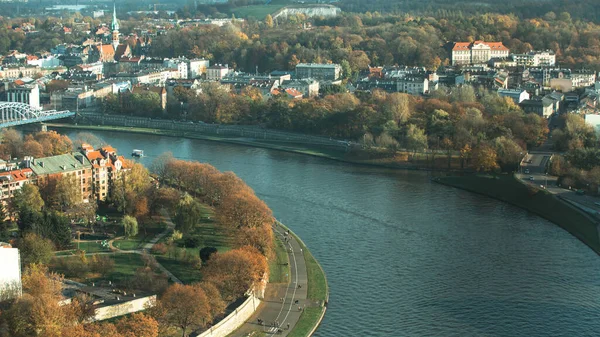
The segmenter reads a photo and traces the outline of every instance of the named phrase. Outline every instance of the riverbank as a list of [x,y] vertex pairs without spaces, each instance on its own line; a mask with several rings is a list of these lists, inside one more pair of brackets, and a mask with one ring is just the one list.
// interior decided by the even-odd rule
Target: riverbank
[[493,176],[489,175],[466,175],[464,176],[450,176],[433,178],[434,182],[480,194],[503,201],[531,212],[561,227],[583,242],[595,252],[600,255],[600,240],[596,222],[590,216],[561,200],[547,191],[528,186],[519,181],[512,175]]
[[[365,158],[359,159],[357,155],[344,151],[325,146],[302,144],[294,142],[272,141],[243,137],[235,137],[224,135],[209,135],[198,133],[175,130],[120,126],[98,125],[80,125],[64,123],[47,123],[46,125],[52,129],[61,129],[84,130],[111,131],[165,136],[172,137],[195,139],[228,143],[245,146],[257,147],[318,157],[348,163],[373,167],[410,170],[433,171],[425,154],[416,154],[416,160],[412,162],[407,160],[409,154],[405,153],[400,153],[394,157],[385,157]],[[447,167],[447,158],[443,156],[438,156],[434,159],[438,164],[434,165],[436,171],[460,171],[459,163],[454,160],[450,170]]]

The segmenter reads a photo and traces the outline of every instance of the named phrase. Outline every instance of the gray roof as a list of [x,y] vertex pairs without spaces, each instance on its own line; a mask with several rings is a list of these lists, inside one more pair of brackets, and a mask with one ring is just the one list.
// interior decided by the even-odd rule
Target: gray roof
[[91,168],[92,165],[84,155],[80,153],[72,153],[70,154],[66,154],[49,157],[37,158],[32,161],[30,167],[36,175],[41,175],[52,174],[77,170],[83,168]]

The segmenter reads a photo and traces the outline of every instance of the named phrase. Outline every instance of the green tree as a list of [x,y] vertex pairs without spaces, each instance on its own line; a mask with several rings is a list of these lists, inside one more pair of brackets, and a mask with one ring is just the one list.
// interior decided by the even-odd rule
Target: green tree
[[19,248],[21,259],[23,266],[27,266],[31,264],[48,264],[52,257],[53,257],[54,247],[51,241],[40,236],[34,233],[27,233],[24,237],[19,240],[17,246]]
[[186,193],[180,200],[177,206],[175,214],[174,221],[177,227],[176,228],[181,231],[184,235],[189,233],[195,226],[198,222],[202,214],[202,209],[200,205],[193,197]]
[[24,184],[14,195],[12,201],[12,205],[13,211],[17,212],[23,208],[27,207],[35,211],[41,211],[45,204],[40,194],[39,188],[35,185],[31,184]]
[[345,59],[341,61],[340,64],[342,71],[342,77],[346,79],[348,79],[352,77],[352,69],[349,62]]
[[124,232],[126,237],[132,237],[138,234],[138,223],[136,218],[132,216],[127,215],[122,219],[122,224],[124,228]]

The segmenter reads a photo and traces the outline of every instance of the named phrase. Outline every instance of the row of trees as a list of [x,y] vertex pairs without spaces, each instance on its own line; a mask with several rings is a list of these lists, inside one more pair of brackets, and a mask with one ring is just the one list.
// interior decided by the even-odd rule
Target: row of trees
[[267,262],[264,256],[254,248],[246,246],[222,254],[216,253],[212,256],[209,263],[203,269],[203,282],[190,285],[173,284],[159,298],[155,307],[148,312],[159,322],[159,330],[162,335],[175,328],[179,329],[184,337],[189,329],[195,330],[206,327],[216,318],[223,314],[227,303],[243,296],[246,292],[259,286],[261,281],[268,270]]
[[[246,88],[240,95],[229,93],[219,86],[210,84],[204,85],[200,94],[178,87],[173,98],[184,103],[188,119],[214,123],[264,125],[272,128],[361,141],[365,149],[386,149],[390,155],[401,148],[413,152],[431,151],[444,152],[449,156],[455,156],[461,150],[465,155],[465,160],[471,157],[468,152],[484,145],[492,149],[498,157],[498,165],[508,168],[515,166],[518,154],[544,142],[548,134],[547,120],[534,114],[526,114],[510,99],[484,89],[467,86],[437,89],[426,98],[400,93],[387,93],[381,90],[371,92],[341,93],[326,95],[321,98],[308,98],[296,100],[278,96],[265,100],[256,88]],[[180,104],[175,103],[167,109],[172,118],[180,118]],[[215,203],[210,186],[204,186],[209,202]]]
[[[273,247],[273,236],[271,226],[274,220],[271,211],[266,204],[255,195],[252,189],[248,186],[232,172],[221,172],[211,165],[174,159],[170,154],[165,154],[157,159],[152,169],[161,181],[170,183],[186,190],[207,203],[215,207],[218,223],[232,232],[237,247],[248,246],[254,247],[267,257],[271,256]],[[175,220],[178,227],[184,234],[188,233],[196,222],[201,211],[197,203],[192,196],[186,196],[179,201],[176,207]]]
[[13,129],[2,130],[2,140],[0,143],[0,157],[4,159],[19,158],[23,158],[23,156],[31,156],[36,158],[63,154],[68,153],[73,151],[73,143],[67,136],[58,134],[56,131],[42,131],[34,134],[30,134],[24,137],[21,133]]

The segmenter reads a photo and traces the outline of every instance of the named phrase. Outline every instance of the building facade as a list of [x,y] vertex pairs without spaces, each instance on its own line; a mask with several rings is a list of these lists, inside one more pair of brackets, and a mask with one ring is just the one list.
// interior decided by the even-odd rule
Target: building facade
[[509,55],[509,49],[502,44],[502,42],[493,42],[475,41],[473,42],[459,42],[455,43],[452,52],[452,65],[479,64],[486,63],[492,59],[496,59],[507,58]]
[[319,80],[328,80],[333,81],[338,80],[341,76],[342,70],[340,64],[327,64],[305,63],[299,63],[296,67],[296,77],[300,79],[313,78]]

